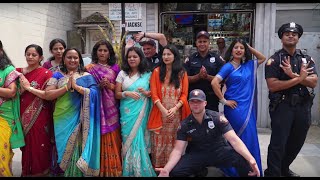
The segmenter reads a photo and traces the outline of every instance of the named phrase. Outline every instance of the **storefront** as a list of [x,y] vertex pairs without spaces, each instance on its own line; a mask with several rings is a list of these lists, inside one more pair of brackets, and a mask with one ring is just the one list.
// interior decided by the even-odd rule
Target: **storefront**
[[217,48],[216,39],[221,37],[225,39],[227,48],[233,40],[240,37],[244,39],[251,44],[254,35],[253,35],[255,4],[251,3],[177,3],[168,3],[166,4],[160,4],[160,26],[159,31],[165,34],[169,41],[177,45],[182,56],[185,57],[196,50],[195,43],[195,37],[197,32],[204,30],[210,34],[210,49],[216,52]]

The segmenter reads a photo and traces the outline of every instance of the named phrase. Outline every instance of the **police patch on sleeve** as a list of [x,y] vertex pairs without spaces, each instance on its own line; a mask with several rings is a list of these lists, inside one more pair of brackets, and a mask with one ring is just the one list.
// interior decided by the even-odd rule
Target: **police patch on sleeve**
[[274,59],[270,58],[267,60],[266,66],[267,64],[268,66],[272,64],[274,61]]
[[315,63],[312,57],[311,56],[311,60],[314,64]]

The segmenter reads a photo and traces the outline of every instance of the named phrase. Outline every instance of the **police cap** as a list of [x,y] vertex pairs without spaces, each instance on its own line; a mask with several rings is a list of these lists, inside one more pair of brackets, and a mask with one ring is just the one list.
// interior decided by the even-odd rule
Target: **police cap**
[[303,29],[301,25],[294,23],[296,22],[293,22],[284,24],[279,28],[278,33],[278,37],[281,39],[284,32],[294,32],[298,33],[298,37],[300,38],[303,33]]

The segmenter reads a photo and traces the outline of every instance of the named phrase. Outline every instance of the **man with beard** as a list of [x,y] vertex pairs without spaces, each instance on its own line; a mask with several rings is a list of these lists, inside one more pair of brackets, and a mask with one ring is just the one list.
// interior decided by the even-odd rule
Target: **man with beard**
[[314,96],[313,89],[316,85],[318,79],[314,60],[299,49],[296,49],[296,46],[303,33],[303,29],[301,25],[291,22],[282,25],[278,31],[278,35],[282,43],[282,48],[269,58],[265,66],[265,76],[269,92],[269,97],[270,101],[269,108],[269,112],[271,119],[271,124],[272,132],[270,142],[268,149],[267,163],[268,167],[263,174],[266,176],[279,176],[298,177],[299,175],[290,170],[289,167],[296,157],[303,146],[307,133],[311,123],[311,109]]

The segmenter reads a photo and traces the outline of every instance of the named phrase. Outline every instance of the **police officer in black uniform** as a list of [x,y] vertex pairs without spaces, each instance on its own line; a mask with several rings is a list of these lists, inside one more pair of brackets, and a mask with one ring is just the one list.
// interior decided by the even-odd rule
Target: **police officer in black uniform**
[[268,149],[267,163],[268,167],[265,171],[265,176],[282,176],[297,177],[299,175],[290,170],[289,167],[296,157],[303,146],[307,133],[311,123],[311,108],[314,96],[313,89],[316,85],[318,79],[315,67],[315,63],[311,57],[307,55],[299,49],[296,49],[296,45],[304,31],[301,25],[292,22],[284,24],[279,28],[278,35],[281,40],[283,48],[272,55],[265,65],[265,76],[269,92],[269,97],[270,101],[269,108],[269,112],[271,119],[271,126],[272,130],[270,142]]
[[[163,47],[167,45],[167,41],[165,36],[161,33],[149,32],[140,32],[136,34],[134,34],[134,37],[135,41],[139,42],[139,43],[142,47],[144,54],[148,61],[147,61],[149,66],[151,70],[155,69],[159,64],[159,63],[162,58]],[[158,49],[158,54],[157,51],[157,46],[155,41],[153,40],[157,40],[159,42]]]
[[222,57],[213,52],[209,52],[209,33],[205,31],[200,31],[196,36],[196,41],[197,51],[185,59],[184,66],[186,70],[188,75],[189,85],[189,92],[195,89],[200,89],[206,92],[208,103],[206,108],[215,111],[219,111],[218,107],[219,103],[219,100],[212,89],[211,82],[214,76],[218,73],[220,69],[225,63]]
[[[258,167],[254,158],[250,153],[245,145],[236,134],[225,117],[217,112],[211,110],[205,109],[207,103],[206,96],[202,90],[198,89],[195,89],[189,93],[189,103],[192,114],[182,121],[178,129],[177,136],[174,149],[171,153],[168,161],[164,168],[156,168],[156,171],[160,171],[159,176],[190,176],[195,174],[205,167],[209,166],[230,167],[237,167],[240,176],[259,176],[260,174]],[[185,148],[186,148],[186,153],[182,155]],[[228,140],[231,146],[225,141]]]

